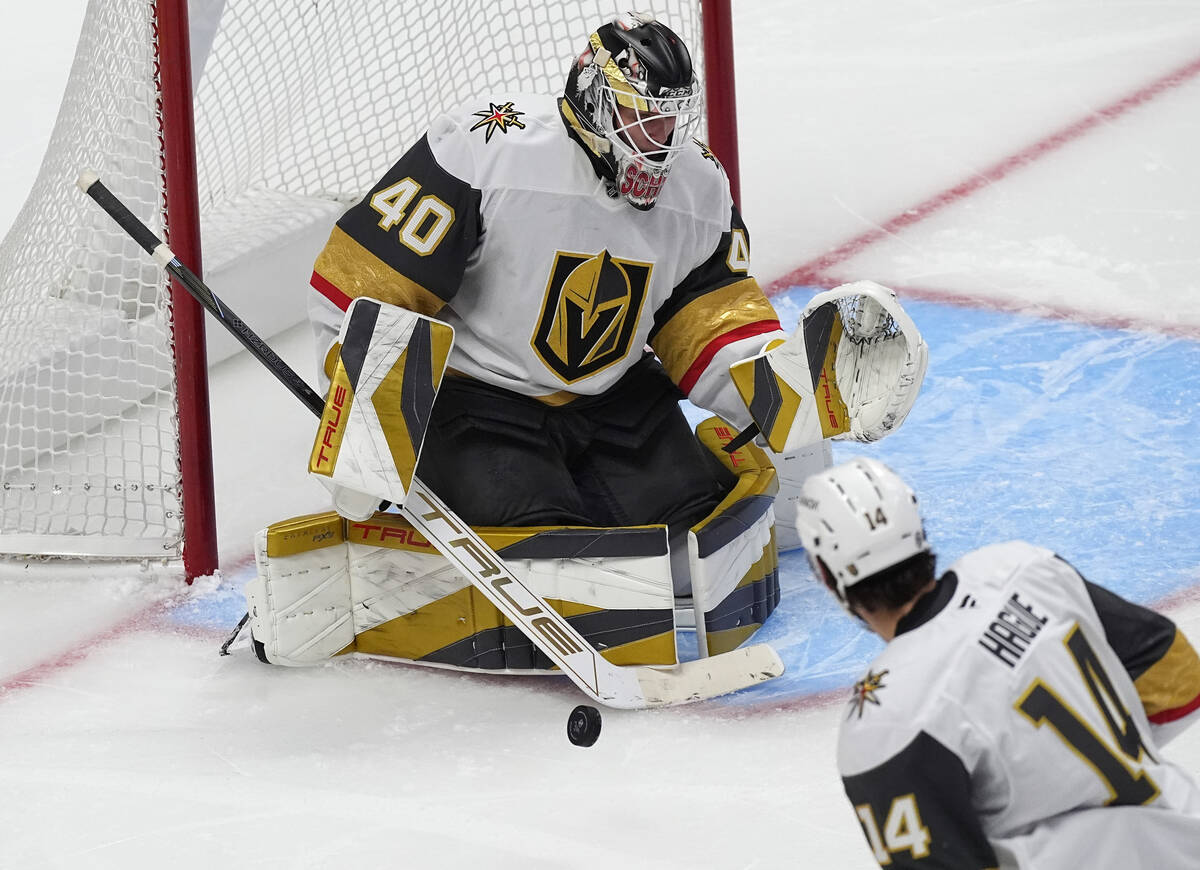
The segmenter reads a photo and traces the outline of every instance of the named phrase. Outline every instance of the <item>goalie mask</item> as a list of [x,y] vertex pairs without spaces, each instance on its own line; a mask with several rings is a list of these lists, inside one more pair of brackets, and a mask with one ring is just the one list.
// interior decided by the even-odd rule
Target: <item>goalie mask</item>
[[646,14],[627,12],[593,32],[583,53],[572,63],[560,109],[573,138],[584,148],[598,173],[607,181],[610,196],[623,196],[633,207],[646,211],[654,205],[675,160],[687,146],[700,116],[701,92],[687,47],[675,33]]
[[930,548],[925,536],[917,498],[912,489],[893,471],[877,460],[861,457],[809,476],[804,485],[794,521],[814,573],[825,582],[845,607],[847,588]]

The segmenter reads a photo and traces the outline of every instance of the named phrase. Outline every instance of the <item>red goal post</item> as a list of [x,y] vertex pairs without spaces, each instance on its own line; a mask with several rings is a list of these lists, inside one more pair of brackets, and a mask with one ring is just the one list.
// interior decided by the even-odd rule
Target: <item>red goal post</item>
[[[587,34],[614,13],[611,3],[576,0],[412,0],[394,7],[369,0],[311,3],[271,0],[90,0],[58,119],[31,194],[0,247],[0,556],[162,560],[181,564],[188,580],[217,570],[217,539],[207,384],[208,364],[238,349],[216,326],[205,330],[203,310],[75,189],[74,178],[90,168],[198,274],[202,240],[208,281],[264,338],[303,319],[307,273],[334,220],[418,137],[434,114],[486,90],[557,93]],[[730,0],[665,0],[653,11],[687,41],[705,81],[708,144],[722,160],[738,197]]]

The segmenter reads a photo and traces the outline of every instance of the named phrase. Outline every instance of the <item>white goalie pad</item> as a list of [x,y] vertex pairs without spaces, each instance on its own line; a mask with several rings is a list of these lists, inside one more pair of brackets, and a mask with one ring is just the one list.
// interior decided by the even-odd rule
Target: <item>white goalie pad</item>
[[701,421],[696,430],[698,440],[737,477],[737,482],[711,513],[687,531],[687,564],[699,655],[718,655],[742,646],[765,622],[780,601],[776,525],[773,506],[777,490],[777,472],[766,452],[751,442],[731,450],[727,449],[736,435],[719,417]]
[[689,532],[688,545],[693,601],[695,610],[698,649],[701,655],[714,655],[737,648],[757,631],[779,603],[778,555],[774,540],[775,520],[770,496],[746,498],[725,510],[717,523]]
[[730,366],[732,379],[767,444],[777,453],[793,451],[827,438],[872,442],[883,437],[901,425],[917,397],[928,364],[928,349],[917,328],[889,288],[869,281],[859,281],[818,294],[807,304],[795,333],[787,340],[769,345],[760,354]]
[[339,349],[308,469],[333,492],[335,509],[352,520],[369,518],[382,500],[402,504],[410,487],[428,422],[453,341],[453,329],[442,322],[363,296],[350,303],[339,336]]
[[[256,540],[258,575],[245,588],[256,655],[269,663],[293,666],[314,665],[343,654],[412,662],[441,668],[516,673],[550,673],[552,663],[417,531],[396,513],[378,513],[363,522],[352,522],[331,513],[289,519],[260,532]],[[664,527],[595,528],[542,527],[480,530],[480,534],[505,557],[515,574],[553,604],[607,658],[615,663],[669,666],[677,662],[671,568]]]
[[258,532],[255,541],[257,574],[245,587],[252,638],[259,658],[272,664],[303,666],[324,661],[353,645],[355,634],[350,576],[344,541],[343,524],[340,517],[330,514],[311,522],[291,522]]

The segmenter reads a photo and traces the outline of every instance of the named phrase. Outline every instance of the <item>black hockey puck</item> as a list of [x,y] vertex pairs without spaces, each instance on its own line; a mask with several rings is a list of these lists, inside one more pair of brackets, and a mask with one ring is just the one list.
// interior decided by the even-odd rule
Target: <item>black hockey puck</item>
[[567,735],[572,745],[587,747],[592,746],[597,740],[600,734],[602,723],[601,714],[597,708],[587,705],[579,705],[573,709],[568,719],[567,726]]

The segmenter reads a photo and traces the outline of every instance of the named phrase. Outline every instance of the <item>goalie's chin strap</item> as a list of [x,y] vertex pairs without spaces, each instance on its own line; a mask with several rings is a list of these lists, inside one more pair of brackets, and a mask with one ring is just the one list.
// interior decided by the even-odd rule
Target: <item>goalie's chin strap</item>
[[752,422],[747,428],[742,431],[728,443],[724,445],[722,449],[727,453],[731,454],[754,439],[760,432],[758,425]]

